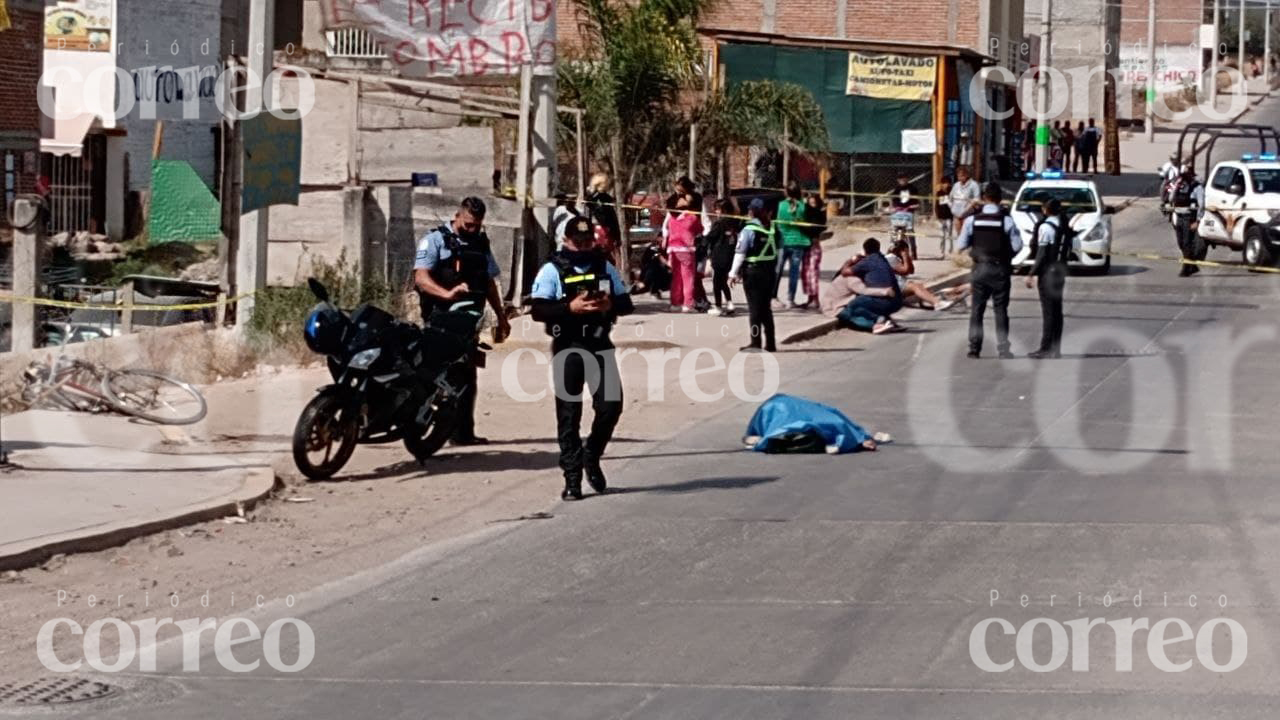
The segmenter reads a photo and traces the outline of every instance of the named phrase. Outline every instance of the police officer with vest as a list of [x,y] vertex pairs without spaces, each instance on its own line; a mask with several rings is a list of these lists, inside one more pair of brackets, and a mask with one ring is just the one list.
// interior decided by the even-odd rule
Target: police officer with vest
[[[1175,231],[1179,249],[1184,260],[1202,261],[1207,254],[1207,246],[1199,239],[1198,226],[1204,212],[1205,200],[1203,187],[1197,178],[1193,167],[1189,164],[1183,166],[1181,176],[1172,191],[1170,204],[1173,210]],[[1199,265],[1191,263],[1183,263],[1179,275],[1186,278],[1201,271]]]
[[[510,327],[496,279],[501,272],[490,248],[489,240],[483,229],[486,207],[483,201],[475,196],[464,199],[451,224],[443,225],[424,236],[418,244],[414,268],[415,285],[418,291],[424,325],[436,309],[445,310],[458,303],[467,302],[482,305],[486,299],[497,315],[498,326],[494,333],[495,342],[502,342],[509,335]],[[456,445],[484,445],[488,439],[476,436],[474,416],[477,393],[476,368],[472,365],[466,394],[460,398],[458,423],[452,442]]]
[[[564,245],[537,274],[531,291],[532,317],[545,325],[552,342],[556,414],[561,467],[566,481],[561,498],[570,501],[583,499],[582,481],[584,476],[596,494],[607,492],[607,480],[599,464],[623,410],[622,386],[610,332],[616,318],[634,312],[634,306],[620,274],[594,246],[594,229],[589,219],[577,217],[568,220]],[[590,389],[594,419],[585,444],[580,433],[584,385]]]
[[969,328],[969,358],[980,358],[983,341],[985,311],[988,302],[994,302],[998,353],[1001,358],[1013,358],[1010,350],[1008,308],[1011,291],[1012,261],[1023,245],[1021,235],[1014,222],[1000,207],[1003,191],[997,183],[988,183],[982,193],[983,206],[980,212],[966,219],[956,243],[956,251],[961,252],[968,248],[974,262],[971,276],[972,304]]
[[748,210],[748,220],[740,233],[730,274],[731,282],[735,284],[742,278],[749,310],[750,336],[749,344],[739,349],[745,352],[760,351],[763,342],[763,349],[768,352],[776,352],[775,328],[771,302],[775,294],[778,252],[775,228],[770,225],[769,214],[762,199],[756,198],[751,201]]
[[1043,205],[1044,218],[1036,225],[1034,251],[1035,263],[1025,283],[1030,290],[1038,284],[1043,326],[1040,346],[1038,350],[1028,354],[1031,359],[1058,359],[1061,355],[1061,344],[1064,326],[1063,304],[1069,257],[1072,249],[1069,224],[1060,199],[1052,198]]

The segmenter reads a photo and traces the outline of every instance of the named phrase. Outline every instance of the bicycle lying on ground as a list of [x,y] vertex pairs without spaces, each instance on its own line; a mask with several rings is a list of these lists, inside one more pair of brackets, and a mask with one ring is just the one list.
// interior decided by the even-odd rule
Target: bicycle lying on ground
[[99,413],[116,412],[163,425],[184,425],[198,423],[207,414],[207,404],[201,393],[190,384],[157,372],[146,370],[115,370],[99,364],[58,355],[50,359],[48,363],[33,363],[24,373],[23,401],[30,407]]

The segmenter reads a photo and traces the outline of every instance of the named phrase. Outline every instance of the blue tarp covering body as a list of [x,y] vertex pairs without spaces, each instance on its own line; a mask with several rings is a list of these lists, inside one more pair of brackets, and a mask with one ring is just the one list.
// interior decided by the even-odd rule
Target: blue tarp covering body
[[770,441],[794,434],[815,434],[821,437],[829,448],[835,447],[839,453],[855,452],[861,449],[862,443],[871,438],[871,434],[848,418],[840,410],[802,398],[778,393],[762,404],[749,423],[746,436],[761,438],[752,449],[759,452],[769,452]]

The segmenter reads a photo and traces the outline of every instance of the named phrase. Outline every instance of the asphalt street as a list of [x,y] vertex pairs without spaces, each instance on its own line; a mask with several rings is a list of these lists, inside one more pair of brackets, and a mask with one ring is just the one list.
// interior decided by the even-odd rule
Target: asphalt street
[[[76,708],[82,718],[545,718],[549,719],[868,718],[1274,717],[1279,701],[1280,500],[1274,490],[1277,323],[1280,277],[1225,267],[1180,280],[1176,264],[1117,258],[1112,275],[1070,277],[1063,360],[996,360],[991,326],[984,360],[964,358],[965,313],[911,317],[909,334],[873,338],[843,332],[781,355],[785,391],[837,405],[857,421],[896,439],[879,452],[844,456],[769,456],[741,451],[740,437],[754,406],[744,403],[674,437],[656,452],[608,464],[618,494],[554,508],[553,517],[499,525],[302,595],[292,609],[276,603],[251,616],[263,628],[274,617],[300,617],[315,633],[315,660],[301,673],[225,671],[208,656],[198,672],[112,676],[126,691]],[[1094,627],[1082,644],[1069,625],[1057,644],[1047,621],[1014,637],[996,624],[976,636],[994,663],[1013,663],[1003,673],[983,670],[973,652],[974,627],[991,617],[1008,621],[1010,633],[1035,619],[1183,620],[1198,636],[1163,648],[1170,663],[1191,663],[1182,673],[1158,668],[1145,628],[1128,637],[1109,626]],[[1172,231],[1148,202],[1115,217],[1116,251],[1174,253]],[[1016,353],[1036,349],[1039,304],[1018,281],[1012,307]],[[262,655],[256,643],[235,650],[244,663]],[[281,655],[296,657],[289,630]],[[1239,261],[1220,248],[1209,259]],[[1179,639],[1176,622],[1163,638]]]

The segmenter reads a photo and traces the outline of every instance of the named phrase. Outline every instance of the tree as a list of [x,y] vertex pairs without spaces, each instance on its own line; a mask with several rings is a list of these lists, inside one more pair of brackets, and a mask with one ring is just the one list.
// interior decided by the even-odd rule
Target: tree
[[697,117],[701,151],[719,163],[727,149],[734,146],[760,146],[773,151],[787,150],[803,153],[822,151],[828,147],[829,137],[822,109],[807,89],[798,85],[765,80],[744,82],[712,94],[700,109]]
[[[803,88],[766,83],[747,83],[727,93],[714,93],[703,103],[701,89],[706,73],[696,29],[699,20],[715,0],[573,0],[583,46],[564,55],[558,68],[560,101],[583,109],[585,141],[592,159],[610,171],[618,204],[625,203],[636,190],[677,174],[688,152],[689,126],[694,120],[708,122],[709,137],[706,146],[722,152],[727,143],[780,145],[785,117],[795,145],[826,137],[820,110]],[[623,248],[629,247],[629,222],[621,222]],[[621,270],[626,274],[628,259],[624,251]]]

